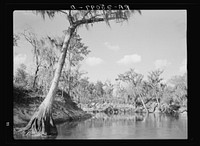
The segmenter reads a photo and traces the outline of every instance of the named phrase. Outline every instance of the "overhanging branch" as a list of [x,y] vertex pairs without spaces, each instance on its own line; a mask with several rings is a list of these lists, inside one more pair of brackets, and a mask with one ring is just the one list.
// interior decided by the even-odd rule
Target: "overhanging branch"
[[69,10],[69,13],[68,13],[63,10],[59,10],[59,12],[60,12],[67,15],[67,17],[71,26],[72,25],[74,24],[72,15],[71,14],[71,10]]
[[91,10],[88,10],[84,15],[82,19],[83,21],[89,12],[90,13]]
[[[79,26],[80,25],[92,23],[98,22],[105,21],[105,18],[96,18],[95,17],[88,19],[84,19],[76,21],[75,23],[75,27]],[[116,17],[112,17],[108,18],[108,21],[112,20],[116,20]],[[117,19],[127,20],[127,18],[123,17],[121,17]]]
[[60,12],[66,14],[68,17],[69,15],[69,14],[63,10],[59,10]]

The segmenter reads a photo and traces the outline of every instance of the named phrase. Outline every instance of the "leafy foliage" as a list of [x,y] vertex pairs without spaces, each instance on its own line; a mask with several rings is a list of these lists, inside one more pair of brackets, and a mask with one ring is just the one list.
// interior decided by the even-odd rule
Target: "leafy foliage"
[[27,79],[26,65],[24,64],[20,64],[20,65],[19,69],[18,67],[16,73],[14,77],[14,82],[16,85],[17,83],[19,87],[20,86],[24,87],[28,84],[27,83],[26,77]]
[[70,24],[78,28],[79,27],[83,25],[85,25],[86,29],[89,29],[89,25],[90,23],[92,27],[94,22],[102,22],[104,21],[109,27],[110,25],[109,21],[111,20],[115,20],[117,24],[118,23],[121,23],[125,21],[128,21],[133,13],[138,12],[140,15],[142,11],[138,10],[80,10],[55,10],[38,10],[34,13],[41,15],[44,20],[46,17],[47,16],[51,19],[55,17],[56,14],[64,14],[68,20]]
[[158,70],[160,69],[156,70],[148,73],[150,74],[146,77],[148,77],[148,85],[150,88],[149,87],[149,91],[151,95],[151,96],[155,97],[157,101],[157,104],[159,104],[159,94],[160,82],[164,79],[160,78],[160,76],[163,72],[163,70]]
[[21,37],[17,34],[14,34],[13,39],[13,46],[18,46],[17,42],[20,38]]

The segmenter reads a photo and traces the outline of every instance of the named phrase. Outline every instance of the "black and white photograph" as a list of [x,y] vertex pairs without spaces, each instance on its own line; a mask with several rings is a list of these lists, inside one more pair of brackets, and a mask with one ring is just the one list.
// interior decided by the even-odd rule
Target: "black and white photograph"
[[43,140],[47,139],[56,140],[83,139],[129,139],[133,140],[154,139],[188,139],[188,111],[187,56],[187,9],[129,9],[128,5],[122,5],[117,9],[108,8],[110,9],[91,8],[80,10],[73,7],[69,10],[17,10],[13,11],[13,138],[16,140],[23,139],[36,139]]

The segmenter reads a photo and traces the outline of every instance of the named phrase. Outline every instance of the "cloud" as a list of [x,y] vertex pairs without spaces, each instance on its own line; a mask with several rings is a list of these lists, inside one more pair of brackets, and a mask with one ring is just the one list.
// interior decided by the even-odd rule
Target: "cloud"
[[14,57],[14,64],[17,65],[25,62],[27,57],[26,54],[15,54]]
[[122,64],[127,65],[128,64],[137,63],[141,61],[141,56],[137,54],[133,54],[131,55],[126,55],[121,59],[118,61],[117,62],[118,64]]
[[86,60],[86,64],[90,65],[88,66],[93,66],[101,64],[103,61],[101,58],[95,57],[88,57]]
[[113,45],[107,42],[104,43],[104,44],[108,49],[116,51],[121,49],[120,48],[118,45]]
[[186,72],[187,72],[187,60],[185,58],[182,62],[180,67],[179,68],[180,73],[183,74]]
[[171,64],[170,62],[166,60],[163,60],[159,59],[161,60],[156,60],[154,64],[155,64],[155,68],[158,69],[162,69],[166,67]]
[[19,54],[15,53],[14,56],[14,71],[18,68],[21,63],[25,63],[27,57],[26,54]]
[[140,73],[140,70],[139,69],[135,69],[133,70],[137,73]]

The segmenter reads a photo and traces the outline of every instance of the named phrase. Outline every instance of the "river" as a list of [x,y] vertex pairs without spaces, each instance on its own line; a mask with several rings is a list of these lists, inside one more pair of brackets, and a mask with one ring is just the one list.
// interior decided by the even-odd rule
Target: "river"
[[[188,135],[187,113],[176,116],[169,116],[161,114],[156,113],[146,114],[128,114],[108,115],[104,113],[96,113],[92,118],[85,120],[75,121],[71,122],[67,122],[57,125],[58,135],[53,137],[49,137],[48,139],[60,139],[64,140],[69,139],[187,139]],[[41,139],[36,137],[24,137],[21,135],[14,135],[14,139]]]
[[171,116],[167,116],[162,114],[134,114],[112,115],[107,115],[104,113],[98,113],[91,118],[83,121],[69,122],[64,123],[57,126],[58,132],[56,139],[187,139],[188,134],[187,133],[187,114],[183,114],[175,117]]

